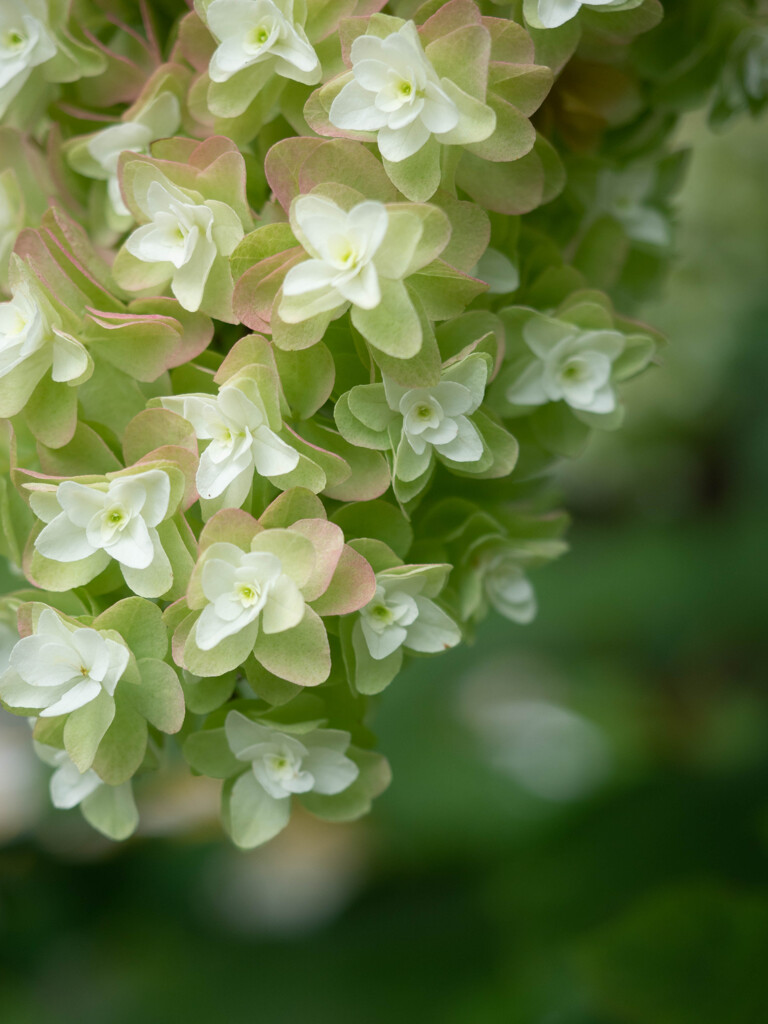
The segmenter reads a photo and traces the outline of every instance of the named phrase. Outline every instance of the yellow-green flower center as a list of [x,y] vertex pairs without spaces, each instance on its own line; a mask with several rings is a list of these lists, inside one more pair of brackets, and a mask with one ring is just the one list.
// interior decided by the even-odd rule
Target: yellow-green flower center
[[26,38],[18,29],[8,29],[3,35],[3,46],[7,49],[20,49],[26,44]]
[[244,606],[251,606],[259,600],[260,592],[258,588],[254,585],[242,583],[237,587],[237,594],[240,601]]
[[248,36],[248,41],[251,46],[262,46],[268,42],[270,33],[264,25],[252,28]]

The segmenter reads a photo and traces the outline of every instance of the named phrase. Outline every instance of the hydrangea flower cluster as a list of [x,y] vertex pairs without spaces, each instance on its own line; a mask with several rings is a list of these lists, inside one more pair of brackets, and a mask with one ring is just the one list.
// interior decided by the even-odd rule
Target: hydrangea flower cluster
[[[438,656],[465,641],[491,608],[518,626],[535,616],[534,571],[563,553],[566,517],[554,504],[546,473],[562,458],[578,455],[592,432],[621,425],[625,382],[652,364],[662,342],[657,333],[616,310],[607,290],[629,309],[669,245],[669,201],[682,165],[662,130],[644,124],[643,78],[654,74],[629,45],[661,21],[658,0],[517,0],[504,9],[466,0],[419,4],[365,0],[170,0],[159,7],[93,0],[3,0],[0,4],[0,487],[1,553],[24,582],[0,601],[0,616],[15,632],[0,690],[3,709],[31,720],[36,753],[53,768],[51,795],[56,808],[80,807],[89,824],[115,840],[131,835],[139,821],[141,781],[180,749],[192,773],[222,780],[222,823],[237,846],[255,847],[286,827],[295,804],[332,822],[358,819],[390,782],[389,767],[369,728],[370,697],[395,684],[406,660]],[[750,103],[763,86],[739,44]]]

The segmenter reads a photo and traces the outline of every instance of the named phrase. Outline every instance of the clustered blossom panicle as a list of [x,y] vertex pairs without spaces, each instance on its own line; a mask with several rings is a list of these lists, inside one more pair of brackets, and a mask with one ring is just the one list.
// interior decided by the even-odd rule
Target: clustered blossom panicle
[[[467,0],[410,5],[303,0],[169,0],[158,18],[144,5],[38,0],[1,0],[0,21],[0,453],[8,485],[0,490],[0,553],[27,582],[0,600],[0,622],[10,653],[0,683],[2,708],[31,720],[35,752],[51,769],[50,798],[115,840],[137,828],[142,780],[177,733],[190,770],[221,781],[222,826],[241,848],[263,844],[287,826],[294,804],[331,821],[358,819],[389,783],[388,761],[372,749],[365,699],[389,686],[412,660],[438,656],[468,639],[490,608],[518,625],[536,614],[535,571],[564,552],[565,516],[552,509],[546,473],[560,457],[577,455],[591,431],[620,425],[624,382],[652,363],[661,340],[651,329],[622,316],[595,283],[627,296],[631,260],[657,265],[669,240],[669,193],[678,168],[675,155],[642,147],[663,130],[632,129],[646,90],[629,43],[661,16],[657,0],[527,0],[495,9]],[[613,97],[618,80],[630,82],[633,95]],[[580,66],[593,84],[580,93]],[[418,672],[398,685],[419,686]]]

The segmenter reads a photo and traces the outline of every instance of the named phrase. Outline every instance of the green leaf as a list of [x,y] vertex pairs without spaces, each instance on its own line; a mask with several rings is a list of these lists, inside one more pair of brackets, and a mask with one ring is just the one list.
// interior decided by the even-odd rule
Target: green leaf
[[380,539],[364,538],[351,539],[349,546],[360,553],[368,562],[376,573],[401,565],[402,561],[390,546]]
[[357,692],[366,695],[373,695],[382,692],[395,678],[401,670],[403,661],[403,649],[399,648],[383,659],[374,659],[370,654],[362,630],[359,617],[352,627],[349,640],[354,653],[354,685]]
[[388,355],[401,359],[407,359],[417,354],[422,346],[422,330],[419,317],[403,282],[380,278],[381,302],[373,309],[368,310],[355,306],[351,309],[351,319],[354,326],[372,347]]
[[51,448],[60,448],[72,440],[77,424],[77,388],[66,384],[56,382],[47,374],[41,378],[24,407],[24,414],[29,428],[40,442]]
[[269,796],[256,780],[251,771],[247,771],[232,783],[226,783],[222,795],[222,823],[236,845],[243,849],[250,849],[266,842],[271,839],[287,826],[290,816],[290,796],[277,800]]
[[144,758],[147,744],[147,722],[131,705],[128,701],[121,698],[118,691],[115,715],[100,744],[92,766],[102,779],[110,785],[119,785],[131,778],[139,768]]
[[[372,389],[377,389],[376,393],[381,392],[383,398],[383,389],[381,385],[360,385],[340,397],[334,408],[334,418],[340,433],[350,444],[375,450],[386,450],[390,447],[388,430],[384,427],[377,429],[364,422],[350,407],[353,401],[357,408],[369,419],[373,418],[374,408],[369,415],[364,398],[372,393]],[[387,422],[396,415],[387,407],[385,398],[383,413],[388,414]]]
[[72,438],[66,445],[53,449],[42,444],[38,447],[42,471],[55,476],[68,477],[109,473],[123,468],[116,456],[98,433],[86,423],[79,422]]
[[162,732],[170,734],[178,732],[183,723],[185,711],[183,692],[177,675],[173,668],[161,660],[149,657],[137,661],[141,681],[137,684],[127,679],[122,682],[122,694],[131,704],[149,723]]
[[168,646],[168,637],[160,609],[150,601],[139,597],[129,597],[117,602],[97,617],[92,623],[93,629],[111,629],[120,634],[137,659],[152,658],[164,659]]
[[343,549],[332,578],[324,593],[312,603],[312,607],[320,616],[345,615],[361,608],[373,598],[375,591],[375,579],[371,567],[363,557],[346,544]]
[[299,353],[276,348],[273,352],[283,390],[293,415],[299,419],[309,418],[327,401],[333,389],[335,377],[334,361],[330,351],[326,345],[320,342],[310,348]]
[[238,633],[223,640],[211,650],[203,651],[198,648],[194,636],[194,626],[198,617],[189,616],[181,625],[174,636],[174,652],[184,639],[183,650],[183,666],[194,675],[202,677],[220,676],[239,667],[252,651],[258,634],[258,621],[251,623]]
[[436,260],[408,279],[409,289],[418,296],[427,316],[433,320],[445,320],[463,313],[469,303],[489,288],[485,282],[462,273],[441,260]]
[[234,671],[218,677],[199,678],[186,671],[182,671],[181,684],[184,696],[184,700],[187,710],[193,714],[206,715],[219,708],[232,696],[236,683],[236,675]]
[[440,154],[441,146],[434,137],[430,137],[426,143],[413,155],[400,162],[392,162],[382,157],[383,164],[390,180],[400,192],[413,202],[423,202],[431,198],[439,186],[441,177]]
[[63,732],[64,746],[68,755],[82,773],[91,768],[98,748],[115,717],[116,711],[115,699],[103,690],[96,698],[84,706],[68,715]]
[[123,451],[126,465],[131,465],[157,449],[170,445],[178,446],[187,450],[196,456],[198,452],[198,444],[194,430],[189,422],[179,415],[168,410],[160,408],[149,408],[134,417],[126,427],[123,436]]
[[578,457],[584,450],[590,435],[589,428],[575,417],[569,407],[563,402],[548,404],[537,409],[531,417],[531,422],[536,437],[543,447],[555,454],[571,458]]
[[358,765],[360,772],[357,779],[345,790],[335,796],[327,796],[315,793],[304,794],[300,798],[300,802],[308,811],[325,820],[336,822],[343,822],[355,820],[366,814],[371,809],[372,800],[383,792],[391,782],[391,770],[385,757],[375,752],[350,747],[346,755]]
[[288,490],[279,495],[267,508],[258,520],[264,528],[288,528],[298,521],[304,519],[325,519],[325,510],[321,500],[313,493],[305,488],[296,487]]
[[212,778],[226,779],[240,773],[246,768],[246,764],[236,758],[228,744],[225,729],[221,728],[205,729],[190,734],[185,740],[182,748],[185,759],[194,771]]
[[248,681],[254,691],[259,698],[274,706],[280,706],[292,701],[302,692],[303,688],[295,683],[289,682],[276,676],[270,672],[253,657],[249,657],[244,666]]
[[368,502],[351,503],[341,508],[331,517],[342,529],[346,539],[363,537],[377,539],[385,543],[400,557],[405,557],[413,542],[413,528],[397,507],[383,500],[376,500]]
[[319,616],[311,608],[306,607],[304,617],[298,625],[284,632],[268,635],[261,632],[253,647],[254,657],[269,671],[280,678],[304,686],[313,686],[324,682],[329,676],[331,667],[330,652],[326,630]]
[[130,783],[125,783],[119,786],[102,785],[83,800],[80,806],[81,812],[86,821],[95,829],[113,841],[123,841],[133,834],[139,822],[139,818]]

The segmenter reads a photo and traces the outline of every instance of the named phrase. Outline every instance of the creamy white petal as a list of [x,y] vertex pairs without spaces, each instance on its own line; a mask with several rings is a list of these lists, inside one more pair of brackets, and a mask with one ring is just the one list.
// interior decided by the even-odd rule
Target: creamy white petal
[[381,292],[377,270],[371,262],[362,267],[358,274],[348,280],[340,281],[335,286],[344,299],[363,309],[373,309],[381,303]]
[[242,752],[256,744],[268,742],[272,734],[272,730],[253,721],[238,711],[230,711],[226,717],[225,724],[225,731],[230,748],[236,757],[240,758]]
[[49,786],[52,804],[59,809],[70,809],[78,805],[99,787],[104,784],[95,771],[89,770],[82,774],[71,760],[67,759],[52,775]]
[[63,642],[55,638],[33,634],[19,640],[12,650],[10,657],[10,665],[28,684],[45,688],[59,686],[74,678],[81,678],[81,660],[69,641]]
[[83,345],[76,339],[70,335],[63,332],[54,326],[53,330],[54,336],[52,371],[52,379],[57,382],[68,382],[76,379],[85,373],[89,364],[89,357]]
[[377,137],[378,147],[383,158],[393,162],[399,162],[411,156],[420,150],[430,137],[430,131],[421,120],[416,120],[404,128],[395,130],[385,126],[380,129]]
[[238,633],[253,621],[254,616],[250,615],[249,610],[244,609],[242,614],[235,621],[225,622],[217,614],[213,605],[206,605],[196,625],[195,639],[198,647],[205,651],[210,650],[227,637]]
[[262,613],[261,623],[265,634],[275,634],[291,628],[299,624],[304,616],[305,608],[305,601],[297,585],[287,576],[282,574],[270,588],[269,594]]
[[474,424],[466,416],[459,416],[454,421],[458,429],[457,437],[445,444],[436,444],[435,448],[443,456],[456,462],[465,463],[477,462],[483,454],[483,442]]
[[364,614],[360,620],[364,638],[370,654],[376,660],[381,660],[387,657],[404,644],[407,637],[407,629],[394,623],[381,631],[375,630]]
[[283,294],[290,296],[301,295],[319,289],[331,286],[337,270],[320,259],[309,259],[290,268],[283,282]]
[[71,521],[66,512],[62,512],[51,522],[45,526],[35,541],[35,547],[44,557],[52,560],[66,563],[82,560],[95,553],[98,549],[88,542],[84,529]]
[[103,509],[106,501],[106,491],[84,485],[74,481],[64,481],[57,487],[57,499],[70,520],[77,525],[86,528],[93,516]]
[[[556,28],[575,17],[582,5],[582,0],[539,0],[538,7],[538,16],[542,24],[547,28]],[[592,0],[598,4],[603,0]]]
[[363,88],[359,80],[347,83],[333,100],[328,116],[331,123],[336,127],[346,131],[377,131],[387,123],[387,114],[375,106],[370,93]]
[[247,483],[245,495],[250,487],[252,481],[253,467],[253,454],[250,445],[246,450],[234,457],[218,463],[213,459],[208,449],[201,455],[196,478],[197,487],[201,497],[207,499],[212,499],[221,495],[231,483],[242,476]]
[[96,698],[102,691],[101,685],[95,680],[85,677],[82,681],[69,688],[56,702],[40,711],[40,717],[54,717],[70,713],[86,705]]
[[280,476],[295,469],[299,461],[299,456],[298,452],[282,440],[265,425],[256,430],[252,445],[253,460],[256,471],[262,476],[267,477]]
[[455,646],[461,640],[461,633],[455,622],[432,601],[417,594],[415,598],[419,612],[418,617],[408,628],[405,646],[416,651],[426,653],[435,653]]
[[332,796],[345,790],[355,781],[359,774],[359,768],[352,760],[335,750],[317,746],[309,749],[307,756],[303,759],[303,765],[313,777],[314,783],[312,791]]
[[114,541],[104,546],[106,551],[119,562],[131,568],[144,569],[151,564],[154,550],[151,538],[146,524],[141,516],[135,516],[130,519],[124,530],[117,534]]

